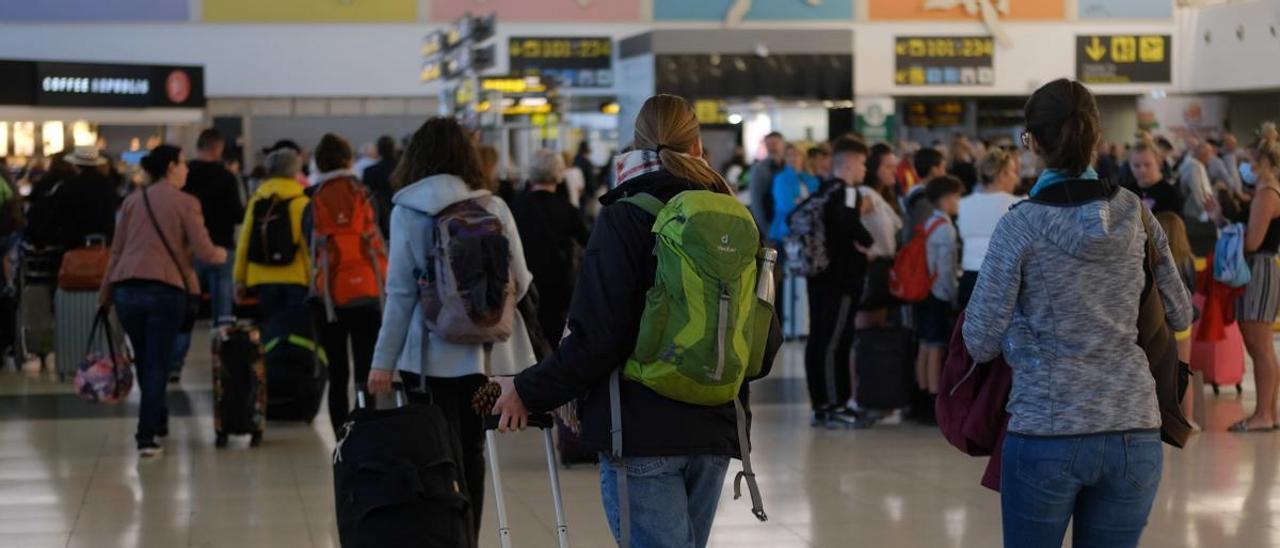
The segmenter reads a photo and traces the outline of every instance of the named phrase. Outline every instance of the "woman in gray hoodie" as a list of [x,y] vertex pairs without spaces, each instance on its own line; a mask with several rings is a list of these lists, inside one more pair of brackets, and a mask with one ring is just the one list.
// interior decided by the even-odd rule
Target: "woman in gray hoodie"
[[1048,168],[1039,178],[1029,200],[1014,207],[997,225],[967,311],[963,334],[969,352],[979,364],[1002,354],[1014,371],[1013,387],[1007,408],[1011,417],[1003,450],[1001,490],[1005,547],[1061,546],[1067,525],[1074,519],[1074,543],[1087,546],[1137,546],[1154,500],[1162,470],[1161,420],[1154,383],[1144,351],[1138,344],[1138,302],[1144,286],[1145,244],[1150,235],[1158,251],[1154,279],[1167,311],[1167,323],[1183,338],[1191,323],[1191,305],[1161,228],[1135,195],[1099,179],[1091,167],[1100,134],[1096,103],[1088,90],[1077,82],[1061,79],[1039,88],[1026,103],[1023,144],[1040,157]]

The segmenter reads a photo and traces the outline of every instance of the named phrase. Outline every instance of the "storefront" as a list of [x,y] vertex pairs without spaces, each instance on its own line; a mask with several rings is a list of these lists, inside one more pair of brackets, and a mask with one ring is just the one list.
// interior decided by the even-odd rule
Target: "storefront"
[[30,163],[79,146],[96,145],[111,157],[128,165],[136,163],[141,151],[160,142],[192,142],[204,118],[205,97],[203,67],[194,66],[147,65],[0,60],[0,117],[0,154],[10,169],[21,169]]

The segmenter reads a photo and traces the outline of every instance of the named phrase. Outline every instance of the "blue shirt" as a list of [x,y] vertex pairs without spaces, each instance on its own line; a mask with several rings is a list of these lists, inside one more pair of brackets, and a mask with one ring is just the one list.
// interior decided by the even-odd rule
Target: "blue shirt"
[[[818,191],[821,182],[814,176],[810,174],[797,172],[792,166],[788,166],[773,177],[772,191],[774,200],[774,216],[768,234],[768,239],[772,241],[781,241],[789,235],[788,217],[803,198]],[[801,187],[802,182],[807,192],[802,193]]]

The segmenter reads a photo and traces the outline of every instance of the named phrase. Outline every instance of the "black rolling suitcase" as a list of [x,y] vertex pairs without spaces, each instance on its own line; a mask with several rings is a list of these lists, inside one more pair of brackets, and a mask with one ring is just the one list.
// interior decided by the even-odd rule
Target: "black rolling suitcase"
[[343,548],[474,548],[476,544],[471,506],[461,465],[461,448],[456,434],[441,409],[431,404],[407,404],[403,388],[397,384],[395,392],[397,408],[380,410],[367,399],[362,387],[357,386],[357,403],[338,437],[333,456],[335,504],[340,542]]
[[277,314],[269,319],[265,330],[266,338],[264,347],[268,390],[267,420],[311,422],[318,412],[328,379],[327,357],[318,341],[312,308],[308,305],[301,305]]
[[218,448],[227,447],[229,435],[251,435],[250,446],[255,447],[261,444],[266,418],[267,390],[263,354],[259,331],[251,323],[244,322],[219,327],[215,333],[212,342],[213,366],[212,372],[215,403],[214,410],[215,444]]
[[890,410],[905,407],[912,403],[912,397],[915,391],[914,366],[916,355],[916,345],[911,331],[901,327],[883,327],[860,330],[856,333],[855,350],[857,382],[855,398],[860,409]]

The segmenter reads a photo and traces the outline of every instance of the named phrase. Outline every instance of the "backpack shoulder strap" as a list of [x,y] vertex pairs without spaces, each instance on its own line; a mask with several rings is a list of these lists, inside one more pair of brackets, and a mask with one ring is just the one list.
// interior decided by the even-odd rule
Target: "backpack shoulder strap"
[[927,240],[942,224],[946,222],[946,220],[942,218],[937,218],[927,224],[924,234],[924,238]]
[[645,193],[637,193],[622,199],[619,203],[627,203],[637,207],[656,217],[665,206],[663,202],[653,195]]

